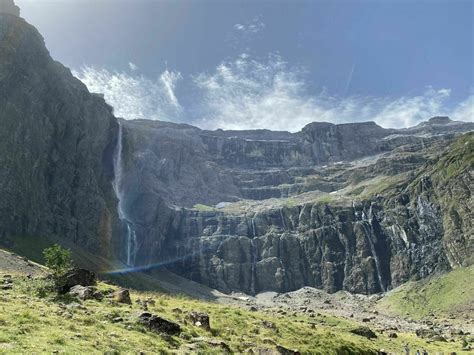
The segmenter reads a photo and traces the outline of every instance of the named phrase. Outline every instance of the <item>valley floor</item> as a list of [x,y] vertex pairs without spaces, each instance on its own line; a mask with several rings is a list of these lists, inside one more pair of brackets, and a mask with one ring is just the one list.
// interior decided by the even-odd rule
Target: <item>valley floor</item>
[[[157,292],[131,291],[132,305],[119,303],[111,299],[81,301],[67,297],[59,297],[45,290],[44,268],[11,253],[0,252],[0,280],[9,286],[0,288],[0,353],[190,353],[209,353],[292,354],[295,349],[304,354],[375,354],[382,349],[387,353],[400,354],[407,343],[413,354],[417,350],[425,349],[431,354],[470,353],[462,351],[464,339],[471,340],[467,334],[472,330],[472,309],[466,309],[465,317],[451,320],[433,319],[430,327],[428,319],[408,320],[400,316],[383,315],[379,306],[385,307],[377,297],[355,296],[343,293],[331,295],[309,288],[286,294],[267,293],[252,297],[241,295],[221,296],[216,293],[214,301],[197,300],[187,296]],[[157,334],[137,323],[137,315],[146,311],[180,325],[181,335]],[[210,330],[205,329],[197,323],[189,322],[188,314],[194,311],[209,314]],[[351,332],[366,326],[375,332],[376,338],[370,339]],[[448,322],[449,326],[436,339],[427,332]],[[105,293],[118,287],[100,281],[98,289]],[[417,329],[426,329],[427,339],[414,334]],[[471,268],[464,276],[472,276]],[[368,329],[362,328],[364,335]]]

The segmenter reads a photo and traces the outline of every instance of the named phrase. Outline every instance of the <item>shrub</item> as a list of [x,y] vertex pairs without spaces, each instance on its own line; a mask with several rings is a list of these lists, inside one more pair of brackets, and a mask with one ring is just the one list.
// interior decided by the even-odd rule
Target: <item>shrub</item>
[[53,272],[53,277],[57,278],[63,275],[68,271],[73,268],[73,264],[70,250],[62,248],[59,244],[55,244],[48,248],[44,249],[43,254],[44,258],[46,262],[46,266]]

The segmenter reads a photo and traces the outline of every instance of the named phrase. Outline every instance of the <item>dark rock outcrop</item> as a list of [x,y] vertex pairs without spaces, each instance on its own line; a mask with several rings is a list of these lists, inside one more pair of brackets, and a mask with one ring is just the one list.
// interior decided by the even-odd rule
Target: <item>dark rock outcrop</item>
[[94,272],[84,269],[75,269],[70,271],[63,276],[58,282],[58,286],[61,293],[65,293],[69,292],[71,288],[78,285],[86,287],[88,286],[92,286],[96,284],[96,277]]
[[371,339],[377,338],[377,336],[371,329],[367,327],[361,326],[350,331],[351,333]]
[[[112,161],[118,126],[111,109],[99,95],[90,94],[85,85],[73,77],[69,70],[51,59],[40,33],[22,19],[11,14],[0,12],[0,123],[2,127],[0,131],[0,189],[2,196],[0,203],[0,240],[12,240],[19,235],[40,237],[49,236],[63,238],[103,255],[110,255],[112,234],[116,224],[116,200],[112,189],[113,169]],[[2,7],[11,2],[2,0]]]
[[138,322],[146,327],[152,331],[159,333],[163,333],[169,335],[178,335],[181,333],[181,329],[179,325],[175,323],[169,321],[165,319],[147,312],[142,312],[138,317]]

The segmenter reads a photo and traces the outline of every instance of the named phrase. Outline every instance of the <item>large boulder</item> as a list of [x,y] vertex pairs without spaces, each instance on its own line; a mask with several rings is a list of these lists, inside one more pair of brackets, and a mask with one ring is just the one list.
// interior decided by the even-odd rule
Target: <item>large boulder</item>
[[147,312],[142,312],[138,317],[138,323],[142,324],[152,331],[159,333],[163,333],[169,335],[177,335],[181,333],[181,329],[179,325],[175,323],[160,317]]
[[81,300],[95,299],[99,301],[103,299],[103,294],[94,287],[90,286],[86,286],[76,285],[71,288],[69,292],[71,296],[79,298]]
[[70,291],[72,287],[77,285],[84,286],[92,286],[96,284],[96,276],[94,272],[84,269],[75,269],[70,271],[63,276],[59,282],[59,291],[64,294]]
[[94,289],[88,286],[85,286],[78,285],[74,286],[70,289],[69,293],[71,296],[76,297],[82,300],[92,299],[94,294]]
[[132,303],[129,290],[125,289],[121,289],[113,293],[113,300],[119,303],[127,304],[131,305]]
[[350,332],[357,335],[365,337],[369,339],[373,339],[377,338],[377,336],[369,327],[361,326],[351,330]]
[[193,311],[188,314],[187,319],[189,319],[193,324],[194,325],[202,328],[207,330],[211,330],[210,325],[209,315],[206,313]]

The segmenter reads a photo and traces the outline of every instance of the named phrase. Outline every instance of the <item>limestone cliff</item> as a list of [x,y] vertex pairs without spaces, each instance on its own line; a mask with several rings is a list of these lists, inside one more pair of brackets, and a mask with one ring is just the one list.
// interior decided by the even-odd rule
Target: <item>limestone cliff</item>
[[472,165],[453,164],[458,168],[452,179],[442,180],[430,171],[452,156],[456,162],[465,161],[472,152],[472,134],[465,137],[467,151],[456,149],[456,133],[472,130],[472,124],[436,118],[414,128],[401,130],[386,130],[372,123],[341,125],[314,123],[297,134],[263,131],[247,132],[203,131],[187,125],[142,121],[124,122],[125,165],[127,206],[138,233],[137,263],[141,265],[164,264],[178,273],[226,292],[239,291],[253,293],[270,290],[282,292],[310,285],[332,292],[342,289],[358,293],[371,293],[384,291],[413,278],[420,278],[470,262],[472,235],[471,214]]
[[0,13],[0,189],[2,196],[0,200],[0,240],[12,243],[17,235],[54,236],[67,239],[100,253],[110,254],[110,243],[116,217],[116,203],[111,184],[113,177],[112,158],[116,140],[117,123],[111,109],[101,97],[89,93],[85,85],[73,77],[68,69],[51,59],[40,33],[22,19],[10,13]]

